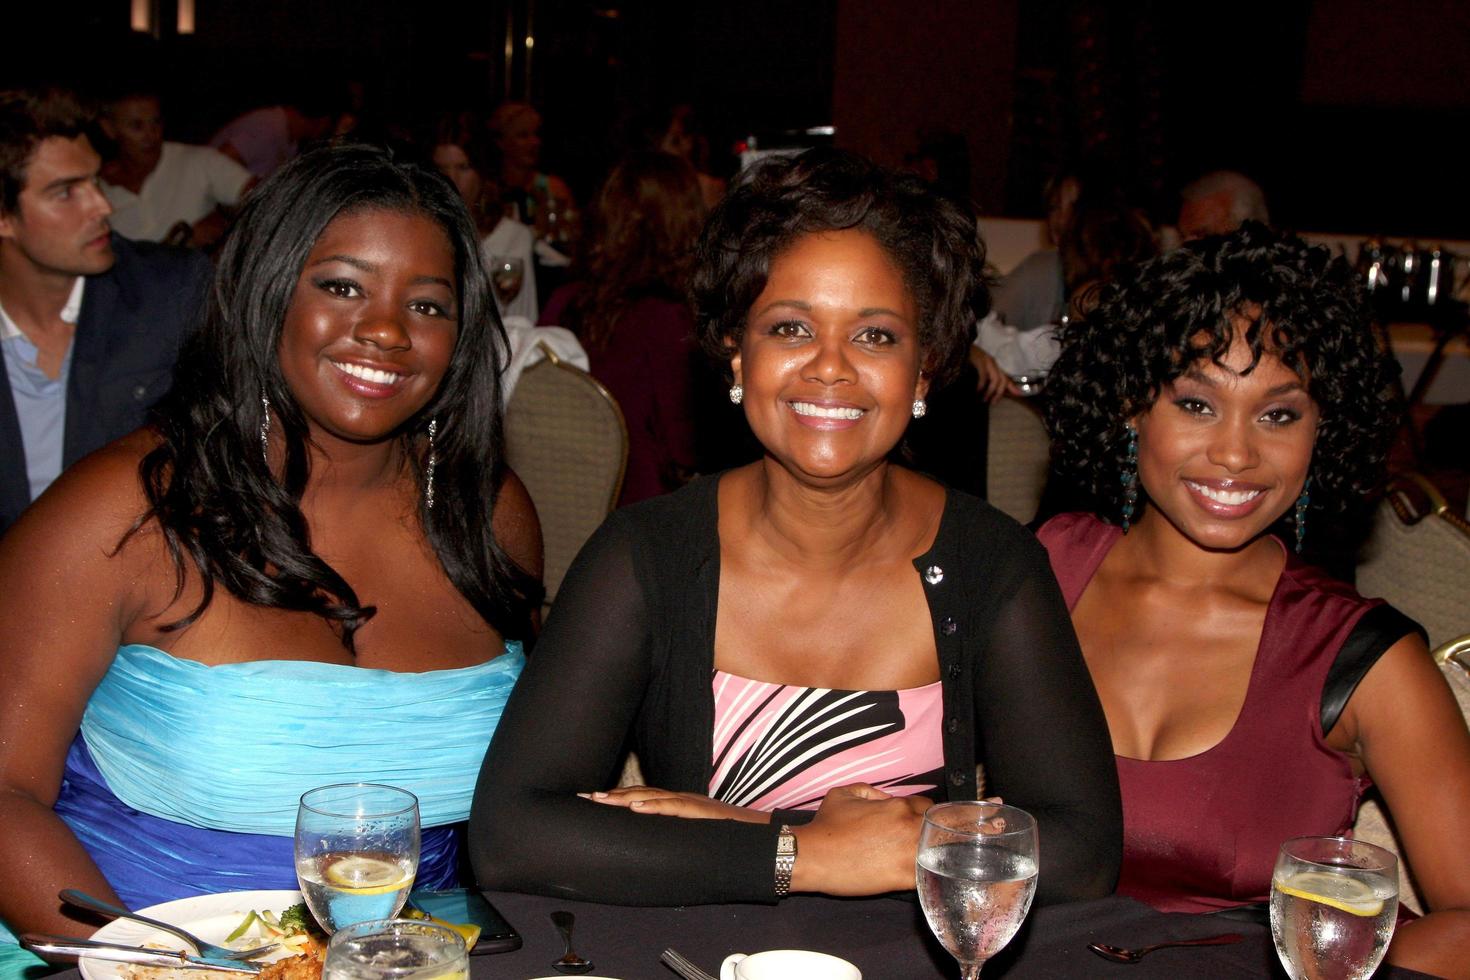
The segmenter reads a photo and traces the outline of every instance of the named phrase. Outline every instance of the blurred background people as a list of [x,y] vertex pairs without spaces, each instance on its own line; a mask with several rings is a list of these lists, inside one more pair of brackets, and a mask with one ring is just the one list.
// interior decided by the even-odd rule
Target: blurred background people
[[1238,229],[1247,219],[1269,225],[1270,221],[1265,194],[1258,184],[1242,173],[1228,170],[1217,170],[1203,175],[1186,185],[1180,192],[1181,202],[1176,227],[1180,239],[1186,242],[1213,235],[1228,234]]
[[1130,204],[1121,188],[1100,169],[1062,173],[1047,188],[1047,230],[1055,246],[1029,255],[997,288],[995,313],[980,323],[976,343],[1011,378],[1044,376],[1057,356],[1056,328],[1070,318],[1084,313],[1099,286],[1111,279],[1120,266],[1145,260],[1158,252],[1153,230],[1143,211]]
[[571,190],[562,178],[540,170],[541,136],[541,114],[526,102],[505,102],[496,109],[489,120],[489,129],[501,160],[499,183],[503,199],[514,208],[518,220],[535,227],[543,237],[550,233],[548,210],[569,209],[575,206]]
[[627,504],[678,488],[693,475],[697,463],[691,391],[696,351],[692,315],[685,297],[694,246],[704,219],[704,207],[698,178],[691,164],[677,156],[655,151],[638,151],[621,161],[606,180],[591,209],[588,238],[576,280],[558,290],[547,304],[541,322],[572,328],[589,354],[592,374],[608,388],[622,409],[629,433],[629,458],[619,504]]
[[318,94],[288,103],[262,107],[247,111],[224,125],[210,141],[210,145],[240,163],[257,178],[265,178],[300,152],[303,144],[332,135],[337,121],[336,107],[328,99]]
[[[432,164],[453,183],[467,204],[480,232],[482,259],[496,289],[500,314],[520,316],[533,323],[538,319],[538,312],[533,233],[527,226],[507,217],[502,204],[499,177],[501,171],[499,157],[480,119],[470,114],[459,113],[445,116],[437,124],[431,151]],[[518,282],[506,264],[518,262],[521,274]]]
[[256,179],[243,165],[215,149],[165,140],[161,99],[151,86],[119,90],[108,102],[99,120],[100,128],[112,144],[112,153],[101,169],[102,187],[113,208],[112,229],[129,238],[208,248],[216,243],[229,225],[230,213]]

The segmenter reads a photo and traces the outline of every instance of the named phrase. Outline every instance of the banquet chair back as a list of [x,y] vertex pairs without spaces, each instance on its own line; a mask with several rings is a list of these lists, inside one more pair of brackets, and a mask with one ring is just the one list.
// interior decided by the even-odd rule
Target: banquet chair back
[[1038,411],[1026,400],[1007,396],[990,407],[986,485],[988,502],[1023,524],[1035,517],[1047,479],[1050,455],[1050,440],[1044,423]]
[[1414,474],[1392,480],[1385,500],[1380,506],[1370,535],[1362,551],[1357,571],[1357,588],[1366,596],[1382,596],[1425,627],[1432,647],[1470,631],[1470,524],[1453,512],[1435,487],[1420,475]]
[[[1470,633],[1444,644],[1434,650],[1433,655],[1455,696],[1462,713],[1470,725]],[[1376,792],[1372,792],[1362,801],[1353,829],[1353,837],[1387,848],[1397,854],[1401,852],[1393,825]],[[1423,914],[1424,906],[1409,875],[1404,861],[1400,859],[1400,902],[1418,914]]]
[[550,348],[543,346],[545,358],[523,371],[507,408],[505,424],[508,463],[525,485],[537,509],[543,535],[546,602],[549,607],[568,568],[580,548],[610,512],[621,490],[628,449],[628,436],[621,410],[608,390],[586,372],[560,359]]

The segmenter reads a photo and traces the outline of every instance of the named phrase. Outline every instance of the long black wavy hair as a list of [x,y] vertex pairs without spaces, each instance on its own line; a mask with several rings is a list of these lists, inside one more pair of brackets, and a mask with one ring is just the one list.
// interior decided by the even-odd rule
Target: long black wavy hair
[[1204,358],[1222,364],[1236,333],[1231,318],[1250,321],[1244,336],[1252,355],[1251,369],[1264,356],[1274,356],[1303,379],[1321,414],[1309,472],[1311,510],[1334,521],[1356,516],[1382,483],[1387,455],[1399,424],[1401,408],[1394,383],[1399,366],[1376,342],[1353,270],[1327,251],[1250,221],[1235,234],[1204,239],[1137,266],[1124,267],[1101,292],[1097,308],[1062,330],[1060,356],[1046,380],[1047,412],[1053,443],[1053,464],[1058,473],[1090,497],[1093,511],[1104,520],[1116,521],[1122,507],[1129,421],[1152,406],[1162,389]]
[[[207,609],[218,583],[243,602],[316,614],[339,627],[343,645],[352,651],[354,634],[376,611],[360,602],[351,585],[313,550],[300,502],[310,474],[307,423],[280,370],[277,351],[287,310],[306,257],[327,225],[343,213],[382,210],[425,216],[442,228],[454,250],[460,314],[456,344],[448,371],[430,402],[398,431],[412,479],[421,484],[428,452],[427,422],[437,418],[434,507],[428,508],[420,491],[419,521],[449,578],[485,621],[507,638],[530,638],[530,612],[540,605],[541,586],[508,558],[491,533],[491,511],[504,473],[500,380],[506,340],[478,254],[476,227],[453,186],[436,172],[397,160],[384,148],[342,143],[309,151],[283,167],[250,194],[221,252],[201,326],[183,346],[171,389],[149,417],[161,441],[140,463],[139,473],[149,506],[128,535],[154,520],[161,529],[176,570],[175,600],[182,594],[189,564],[201,575],[204,596],[193,610],[164,629],[185,629]],[[268,415],[262,397],[269,399],[269,423],[286,450],[279,475],[263,459],[260,433]]]
[[697,246],[691,290],[699,339],[710,356],[729,361],[740,342],[750,308],[765,287],[772,260],[803,235],[856,228],[872,234],[901,273],[919,308],[918,336],[925,373],[937,388],[953,377],[964,361],[978,321],[989,309],[988,284],[983,273],[985,250],[973,214],[963,206],[934,192],[919,177],[888,170],[852,152],[820,148],[796,156],[767,160],[727,194],[711,213]]

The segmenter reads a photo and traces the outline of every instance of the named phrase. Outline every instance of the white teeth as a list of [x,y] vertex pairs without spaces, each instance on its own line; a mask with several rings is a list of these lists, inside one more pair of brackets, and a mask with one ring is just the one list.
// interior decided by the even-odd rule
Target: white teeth
[[1228,505],[1242,505],[1260,495],[1261,490],[1239,491],[1219,490],[1191,481],[1185,481],[1190,488],[1213,501]]
[[792,409],[799,415],[831,419],[856,420],[864,414],[864,410],[856,408],[833,407],[829,408],[803,402],[790,402]]
[[399,374],[354,364],[332,361],[333,365],[340,370],[354,377],[376,384],[392,384],[400,378]]

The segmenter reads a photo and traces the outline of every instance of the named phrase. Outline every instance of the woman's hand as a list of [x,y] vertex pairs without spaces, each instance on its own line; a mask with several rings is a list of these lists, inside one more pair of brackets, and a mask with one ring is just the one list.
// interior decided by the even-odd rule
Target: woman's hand
[[791,828],[798,840],[798,853],[792,880],[792,891],[820,892],[833,895],[869,895],[915,888],[915,861],[923,814],[934,802],[923,796],[895,797],[871,785],[858,783],[829,790],[811,823]]
[[612,790],[577,794],[582,797],[602,804],[625,807],[636,812],[672,816],[688,819],[721,819],[757,823],[770,823],[770,816],[768,812],[728,804],[697,793],[670,791],[648,786],[630,786]]
[[979,375],[977,391],[987,403],[994,404],[1007,394],[1020,396],[1020,390],[1013,380],[1003,371],[995,359],[978,345],[972,344],[968,350],[969,358]]

